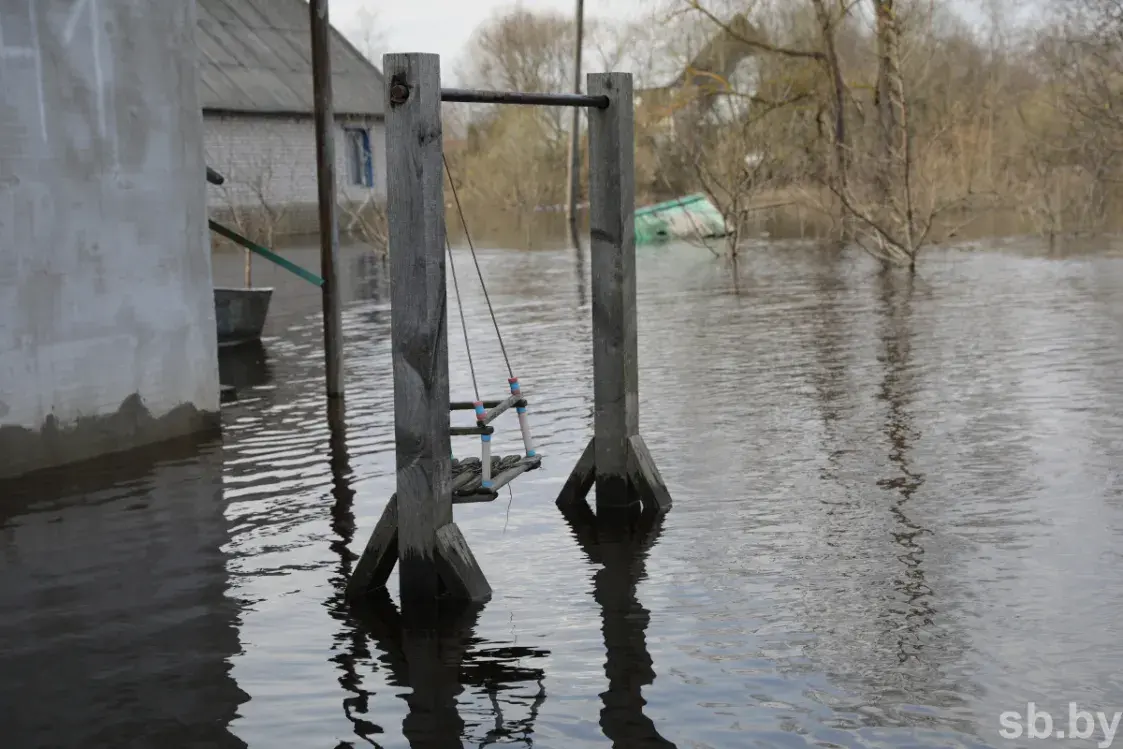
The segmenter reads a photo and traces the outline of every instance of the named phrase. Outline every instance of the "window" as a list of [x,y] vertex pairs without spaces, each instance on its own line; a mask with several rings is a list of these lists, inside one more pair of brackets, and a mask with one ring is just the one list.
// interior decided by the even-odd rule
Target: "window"
[[369,129],[348,127],[344,129],[345,141],[345,153],[347,169],[347,178],[349,184],[368,188],[373,187],[373,160],[371,148]]

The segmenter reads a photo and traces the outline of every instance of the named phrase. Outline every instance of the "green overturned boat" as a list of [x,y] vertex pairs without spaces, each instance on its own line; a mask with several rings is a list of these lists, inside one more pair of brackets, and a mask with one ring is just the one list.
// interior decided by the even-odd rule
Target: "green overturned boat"
[[696,193],[656,204],[635,209],[635,238],[637,244],[649,244],[673,240],[694,240],[724,237],[728,234],[728,227],[721,213],[703,193]]

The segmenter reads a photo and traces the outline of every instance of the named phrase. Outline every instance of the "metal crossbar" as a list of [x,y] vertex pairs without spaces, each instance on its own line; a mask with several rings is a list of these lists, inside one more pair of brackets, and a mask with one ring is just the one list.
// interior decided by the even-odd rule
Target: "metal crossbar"
[[441,93],[441,102],[530,105],[573,107],[589,107],[597,109],[606,109],[610,104],[607,96],[597,95],[519,92],[507,91],[491,91],[467,89],[452,89],[442,88]]

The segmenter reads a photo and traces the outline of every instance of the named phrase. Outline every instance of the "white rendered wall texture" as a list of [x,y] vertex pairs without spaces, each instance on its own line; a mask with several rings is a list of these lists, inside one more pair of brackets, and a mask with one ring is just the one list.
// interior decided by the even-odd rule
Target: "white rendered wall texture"
[[0,477],[201,429],[218,411],[217,349],[206,211],[202,117],[196,93],[195,3],[142,0],[0,0]]

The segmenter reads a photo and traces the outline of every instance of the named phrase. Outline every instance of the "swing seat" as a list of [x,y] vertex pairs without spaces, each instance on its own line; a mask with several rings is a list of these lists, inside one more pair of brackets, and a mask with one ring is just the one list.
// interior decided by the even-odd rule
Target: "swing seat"
[[[454,503],[480,502],[493,501],[498,495],[498,490],[523,473],[540,467],[541,459],[534,447],[527,415],[527,404],[516,376],[507,379],[511,395],[504,400],[454,401],[450,403],[450,411],[474,411],[477,424],[469,427],[450,426],[450,436],[480,435],[481,441],[481,458],[453,459],[452,495]],[[491,438],[495,428],[490,424],[512,407],[516,411],[526,454],[500,457],[491,456]]]
[[531,456],[512,455],[491,458],[491,487],[482,487],[482,464],[480,458],[473,457],[460,460],[454,459],[452,463],[452,500],[454,504],[489,502],[497,498],[499,489],[523,473],[539,468],[541,464],[541,456]]
[[[541,467],[541,458],[534,448],[527,412],[527,402],[512,368],[498,323],[476,254],[447,160],[444,165],[469,247],[507,371],[510,396],[501,400],[482,400],[477,380],[451,244],[446,236],[446,247],[468,362],[476,397],[476,401],[450,401],[450,411],[473,411],[475,416],[475,426],[450,426],[450,437],[476,435],[480,437],[480,458],[452,459],[452,503],[487,502],[497,498],[498,490],[523,473]],[[491,454],[491,441],[494,428],[491,423],[502,414],[512,408],[517,413],[525,454],[494,458]]]

